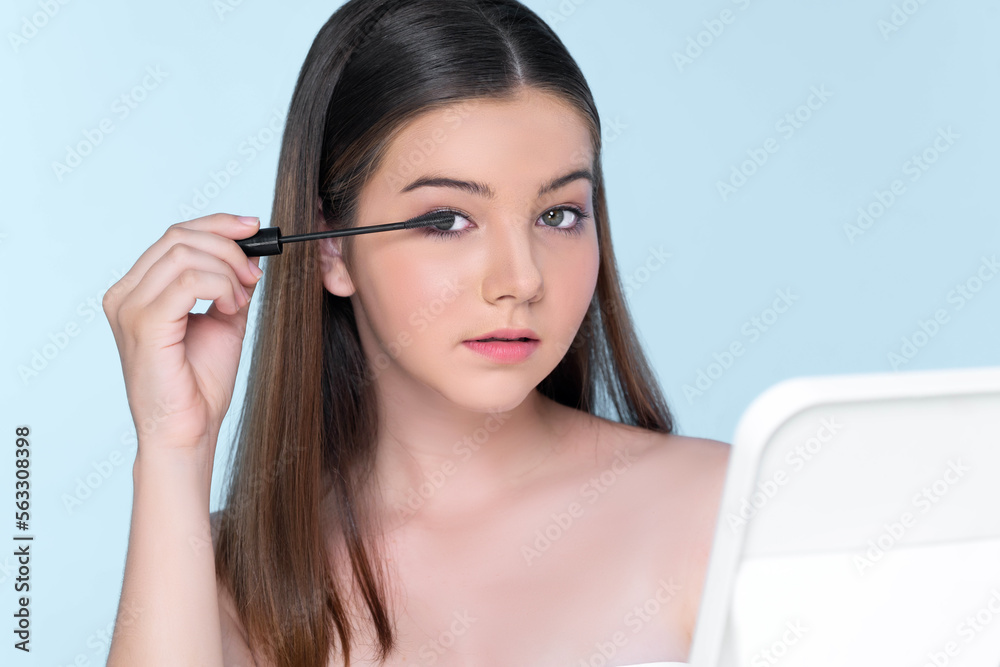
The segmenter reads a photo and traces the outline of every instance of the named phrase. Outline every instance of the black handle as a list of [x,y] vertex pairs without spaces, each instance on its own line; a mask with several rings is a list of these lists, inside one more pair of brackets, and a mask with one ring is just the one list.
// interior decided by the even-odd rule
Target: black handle
[[267,227],[260,229],[257,233],[250,237],[236,241],[248,257],[274,255],[282,253],[282,242],[280,238],[280,229],[277,227]]

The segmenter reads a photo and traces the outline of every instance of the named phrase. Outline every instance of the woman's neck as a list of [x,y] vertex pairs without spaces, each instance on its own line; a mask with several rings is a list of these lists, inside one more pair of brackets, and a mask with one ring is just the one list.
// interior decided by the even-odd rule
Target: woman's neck
[[480,412],[464,410],[449,401],[420,399],[389,399],[380,404],[382,416],[376,459],[375,484],[381,492],[379,512],[386,531],[411,521],[415,516],[445,519],[473,513],[527,482],[562,446],[560,434],[567,429],[566,419],[573,412],[534,390],[513,410]]

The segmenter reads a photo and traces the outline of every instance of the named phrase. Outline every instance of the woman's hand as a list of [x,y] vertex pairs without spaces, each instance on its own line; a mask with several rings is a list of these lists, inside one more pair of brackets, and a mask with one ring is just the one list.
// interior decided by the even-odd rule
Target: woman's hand
[[[260,220],[219,213],[172,225],[103,296],[103,308],[114,335],[120,355],[130,410],[137,430],[140,453],[146,448],[194,451],[211,462],[222,421],[231,401],[246,327],[250,297],[261,274],[258,256],[249,260],[234,240],[252,236],[258,229]],[[190,314],[198,299],[214,301],[205,314]]]

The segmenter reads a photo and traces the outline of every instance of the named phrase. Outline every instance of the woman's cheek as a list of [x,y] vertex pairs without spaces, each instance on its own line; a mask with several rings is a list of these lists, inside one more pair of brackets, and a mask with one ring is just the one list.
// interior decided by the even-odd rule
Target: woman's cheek
[[559,309],[559,320],[565,328],[565,347],[571,345],[591,303],[595,291],[599,267],[596,244],[592,254],[583,253],[579,256],[574,257],[572,262],[560,271],[560,297],[554,300],[554,306]]
[[566,253],[559,256],[559,268],[556,274],[561,283],[561,289],[564,299],[576,307],[582,302],[589,304],[596,285],[597,276],[599,265],[596,242],[579,248],[576,253]]
[[401,326],[411,331],[416,339],[433,334],[436,340],[442,337],[458,337],[462,334],[461,325],[463,319],[459,310],[460,298],[468,292],[468,281],[453,270],[423,266],[421,270],[409,272],[399,272],[406,277],[398,284],[397,299],[391,299],[385,303],[395,303],[405,304],[397,318]]

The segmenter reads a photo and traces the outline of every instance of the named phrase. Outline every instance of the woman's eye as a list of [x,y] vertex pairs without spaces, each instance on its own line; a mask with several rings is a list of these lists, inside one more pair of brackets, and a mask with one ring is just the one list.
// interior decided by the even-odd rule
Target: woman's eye
[[442,222],[431,225],[432,228],[444,233],[462,231],[464,227],[457,229],[455,227],[456,223],[461,224],[460,221],[468,222],[468,220],[463,216],[457,213],[450,211],[447,212],[453,214],[453,218],[449,221]]
[[[557,228],[560,227],[565,228],[574,226],[577,221],[579,216],[573,210],[566,208],[556,208],[548,211],[543,214],[540,219],[548,226]],[[570,224],[565,224],[568,218]]]

